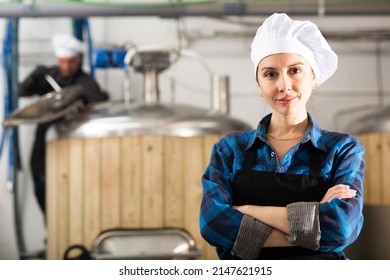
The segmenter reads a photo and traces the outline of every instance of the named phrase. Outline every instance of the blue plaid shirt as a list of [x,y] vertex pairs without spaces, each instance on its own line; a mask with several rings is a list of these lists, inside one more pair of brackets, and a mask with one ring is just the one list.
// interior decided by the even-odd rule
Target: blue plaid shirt
[[211,156],[210,162],[202,177],[203,189],[203,197],[200,212],[200,227],[203,238],[221,250],[231,250],[235,242],[243,215],[239,212],[232,208],[232,184],[233,178],[237,171],[241,169],[245,153],[254,143],[256,138],[261,139],[252,170],[297,174],[310,174],[309,151],[309,146],[301,144],[310,141],[313,146],[323,151],[322,156],[321,174],[330,182],[330,186],[341,184],[346,184],[357,191],[356,197],[351,199],[334,199],[330,202],[320,204],[319,213],[321,237],[319,251],[328,252],[339,252],[356,240],[361,230],[364,221],[362,213],[363,203],[364,149],[360,142],[353,136],[348,134],[323,130],[319,128],[312,116],[308,113],[309,125],[300,144],[295,146],[289,150],[280,163],[266,137],[266,131],[271,118],[271,113],[261,120],[256,130],[241,132],[235,132],[225,136],[214,145]]

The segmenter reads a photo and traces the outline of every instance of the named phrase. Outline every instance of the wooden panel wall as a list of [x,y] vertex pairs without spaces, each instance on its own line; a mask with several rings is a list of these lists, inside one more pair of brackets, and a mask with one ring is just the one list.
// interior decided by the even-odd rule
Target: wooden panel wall
[[372,133],[362,134],[357,136],[365,148],[365,169],[364,192],[364,203],[370,205],[390,205],[390,174],[389,170],[390,164],[390,132],[374,132]]
[[199,224],[199,210],[202,193],[201,177],[209,161],[212,146],[221,137],[217,135],[183,138],[184,137],[154,136],[132,136],[95,139],[68,139],[55,141],[48,143],[47,154],[47,201],[48,259],[62,259],[65,251],[69,246],[78,243],[90,248],[101,231],[113,228],[142,228],[177,227],[186,229],[193,237],[197,245],[203,252],[203,259],[217,259],[215,249],[207,244],[200,235]]

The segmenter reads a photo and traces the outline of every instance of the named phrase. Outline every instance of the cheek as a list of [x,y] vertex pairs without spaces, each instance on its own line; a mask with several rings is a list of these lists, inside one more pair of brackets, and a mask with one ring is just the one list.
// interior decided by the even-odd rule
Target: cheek
[[296,90],[300,93],[304,95],[310,95],[313,89],[313,81],[310,79],[306,79],[296,82],[297,88]]
[[303,90],[300,91],[301,95],[301,100],[305,101],[306,103],[309,100],[312,94],[312,89],[311,85],[310,87],[305,86],[307,87],[301,89]]

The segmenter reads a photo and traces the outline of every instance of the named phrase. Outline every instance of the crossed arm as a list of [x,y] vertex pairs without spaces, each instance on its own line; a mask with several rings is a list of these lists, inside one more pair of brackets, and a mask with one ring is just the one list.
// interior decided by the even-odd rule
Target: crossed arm
[[[240,206],[233,206],[233,208],[237,210],[241,213],[249,216],[271,227],[272,227],[272,232],[264,243],[264,247],[290,246],[294,246],[288,242],[286,238],[286,235],[290,234],[290,227],[288,217],[288,212],[287,207],[266,206],[246,205]],[[349,185],[339,184],[328,189],[328,190],[320,202],[320,203],[331,202],[335,198],[341,199],[352,198],[356,196],[356,190],[350,189]]]

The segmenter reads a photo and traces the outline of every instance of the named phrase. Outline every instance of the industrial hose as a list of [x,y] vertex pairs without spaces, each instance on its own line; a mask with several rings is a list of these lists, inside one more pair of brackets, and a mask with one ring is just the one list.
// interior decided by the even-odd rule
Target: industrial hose
[[[5,81],[6,88],[4,96],[4,119],[14,110],[18,107],[17,92],[17,81],[18,75],[17,71],[18,51],[18,19],[7,20],[6,29],[6,37],[3,43],[3,61],[2,65],[4,69]],[[9,142],[8,166],[7,183],[7,188],[13,195],[13,205],[17,246],[20,259],[25,251],[25,244],[23,235],[21,215],[21,209],[19,203],[19,191],[17,171],[20,170],[20,159],[18,135],[18,131],[17,127],[12,127],[14,128],[3,129],[0,149],[0,155],[3,148],[3,145],[8,138]]]

